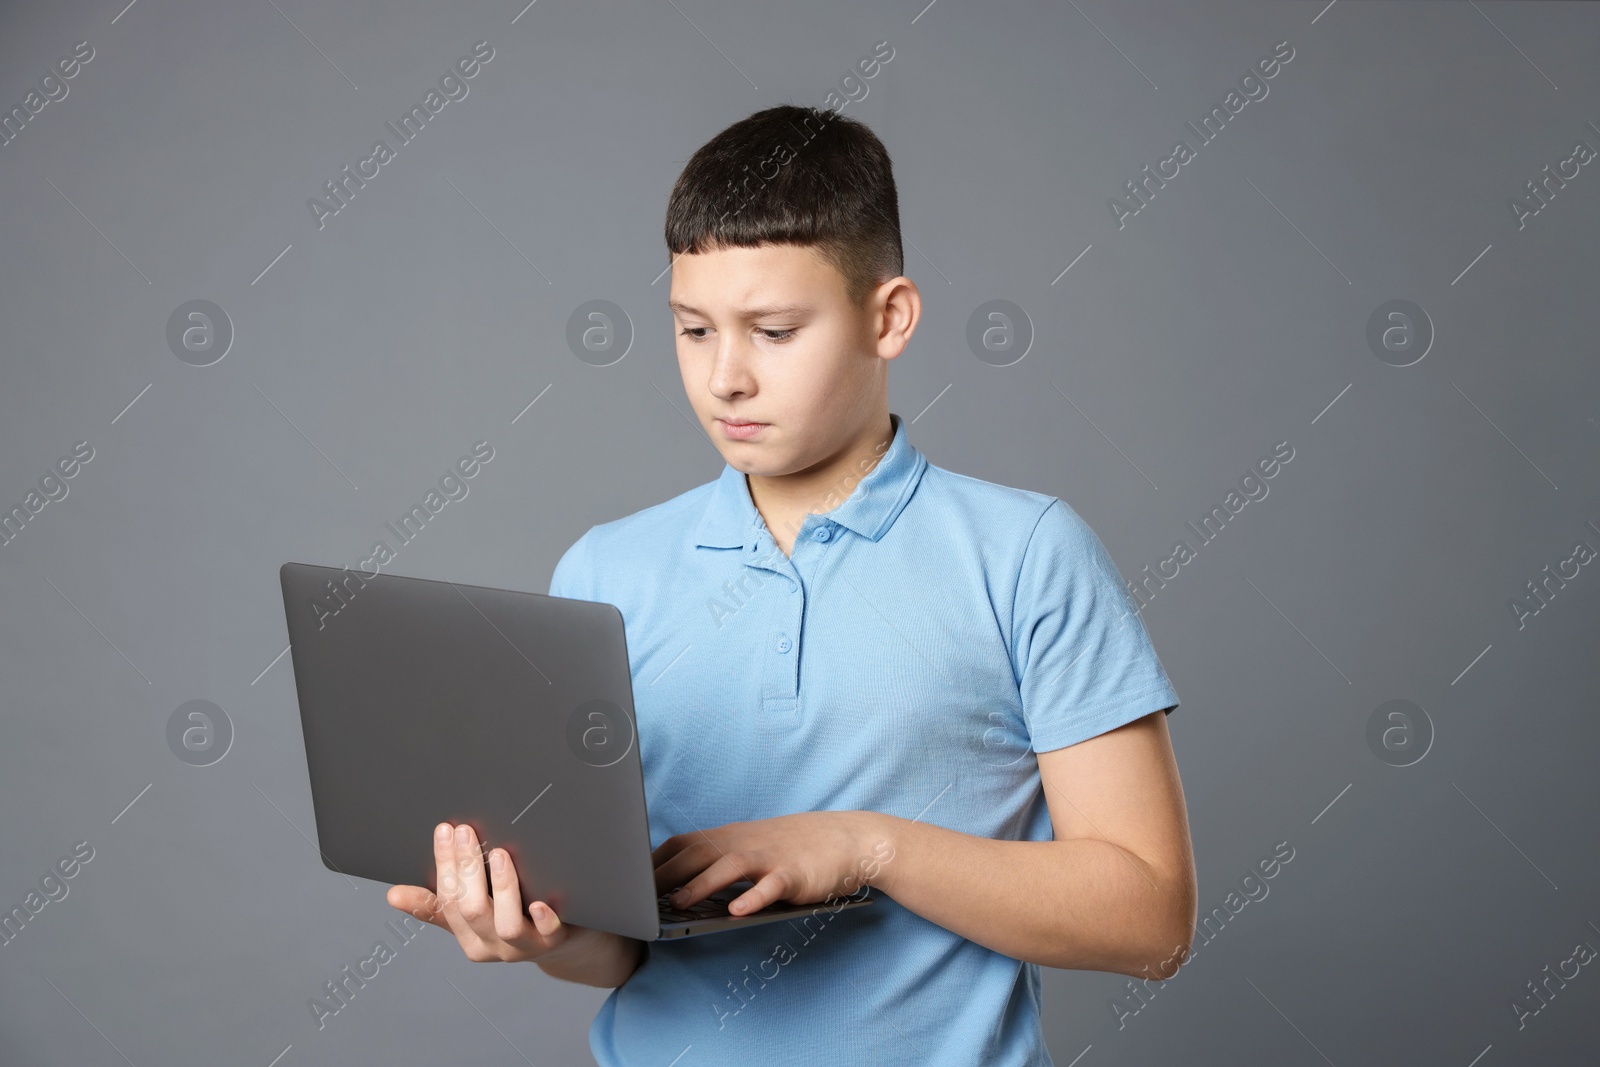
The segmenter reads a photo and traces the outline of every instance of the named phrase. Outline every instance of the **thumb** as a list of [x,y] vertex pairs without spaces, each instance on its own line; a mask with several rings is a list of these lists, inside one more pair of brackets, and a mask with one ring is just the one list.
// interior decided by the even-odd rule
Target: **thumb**
[[435,895],[424,887],[394,885],[386,892],[386,902],[391,906],[406,913],[414,918],[450,930],[448,924],[437,911]]

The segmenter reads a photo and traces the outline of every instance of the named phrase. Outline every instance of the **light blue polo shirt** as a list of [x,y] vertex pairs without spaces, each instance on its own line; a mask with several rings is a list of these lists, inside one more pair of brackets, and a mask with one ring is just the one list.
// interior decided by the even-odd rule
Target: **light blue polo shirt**
[[[624,617],[653,848],[680,832],[813,810],[872,810],[997,840],[1051,840],[1052,829],[1034,754],[1074,744],[1179,702],[1113,562],[1092,529],[1059,498],[967,477],[930,464],[911,444],[901,417],[892,414],[893,443],[863,479],[841,484],[836,509],[806,517],[787,559],[766,530],[742,474],[729,464],[718,479],[632,515],[590,528],[564,555],[553,572],[551,595],[613,603]],[[603,1003],[590,1028],[591,1049],[601,1067],[694,1067],[720,1064],[1049,1065],[1040,1025],[1040,970],[945,930],[876,891],[871,906],[651,945],[640,968]]]

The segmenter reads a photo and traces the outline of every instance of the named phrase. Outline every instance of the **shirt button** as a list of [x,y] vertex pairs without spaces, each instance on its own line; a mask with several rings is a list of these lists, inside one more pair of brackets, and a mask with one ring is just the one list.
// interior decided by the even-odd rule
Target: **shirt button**
[[780,637],[776,643],[776,648],[779,653],[786,653],[791,649],[792,645],[791,641],[786,637]]
[[831,537],[831,532],[829,528],[825,526],[820,526],[813,531],[813,537],[816,541],[823,542],[829,541]]

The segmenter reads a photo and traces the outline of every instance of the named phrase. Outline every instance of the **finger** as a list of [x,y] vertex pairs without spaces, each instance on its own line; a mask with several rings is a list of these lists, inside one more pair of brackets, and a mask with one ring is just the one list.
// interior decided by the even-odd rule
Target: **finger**
[[697,833],[692,841],[656,869],[655,877],[659,893],[681,887],[719,861],[725,860],[732,850],[709,836]]
[[508,854],[504,849],[496,848],[490,852],[490,879],[492,890],[493,923],[495,933],[502,941],[525,940],[532,932],[530,918],[522,913],[519,880]]
[[[520,882],[509,854],[503,848],[491,850],[489,861],[491,886],[493,890],[493,910],[496,935],[520,954],[532,951],[541,955],[566,941],[571,933],[544,901],[535,901],[530,904],[526,916],[520,909]],[[508,958],[513,954],[502,952],[502,956]]]
[[433,841],[433,847],[436,866],[436,891],[441,909],[454,899],[459,890],[456,874],[454,852],[454,827],[448,823],[441,823],[436,826]]
[[552,948],[563,942],[569,934],[569,929],[544,901],[534,901],[529,906],[529,915],[545,948]]
[[729,912],[736,915],[752,913],[784,899],[793,891],[793,882],[786,872],[774,870],[768,873],[757,881],[752,887],[729,902]]
[[699,902],[712,893],[737,881],[746,880],[748,876],[741,872],[740,867],[733,857],[722,856],[689,881],[669,898],[672,906],[679,909],[688,907]]
[[435,913],[442,917],[447,928],[456,936],[464,951],[476,951],[481,940],[468,922],[461,916],[459,905],[462,892],[462,885],[456,856],[455,827],[448,823],[441,823],[436,826],[433,842],[436,866],[437,899],[434,903]]
[[654,878],[658,893],[676,890],[684,886],[692,879],[706,870],[721,857],[719,853],[707,847],[690,846],[656,868]]
[[658,867],[682,851],[691,835],[680,834],[668,838],[659,846],[652,851],[652,865]]
[[483,941],[491,943],[498,940],[495,930],[495,919],[484,870],[484,857],[475,832],[470,825],[464,823],[456,826],[453,840],[460,890],[457,906],[460,916]]
[[665,840],[662,844],[652,851],[652,864],[658,867],[692,848],[710,846],[720,854],[718,838],[726,837],[731,828],[743,825],[739,823],[728,823],[708,830],[698,829],[675,835]]

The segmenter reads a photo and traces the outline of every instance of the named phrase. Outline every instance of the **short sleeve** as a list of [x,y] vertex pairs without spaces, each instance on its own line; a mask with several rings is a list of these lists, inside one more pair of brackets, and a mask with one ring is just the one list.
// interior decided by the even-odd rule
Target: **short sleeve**
[[1156,711],[1173,709],[1179,701],[1115,564],[1095,532],[1067,505],[1057,498],[1042,513],[1022,558],[1013,604],[1013,652],[1024,719],[1034,752],[1043,752],[1076,744]]
[[591,578],[589,573],[587,547],[589,536],[587,531],[561,557],[553,572],[549,589],[549,596],[571,599],[593,599]]

